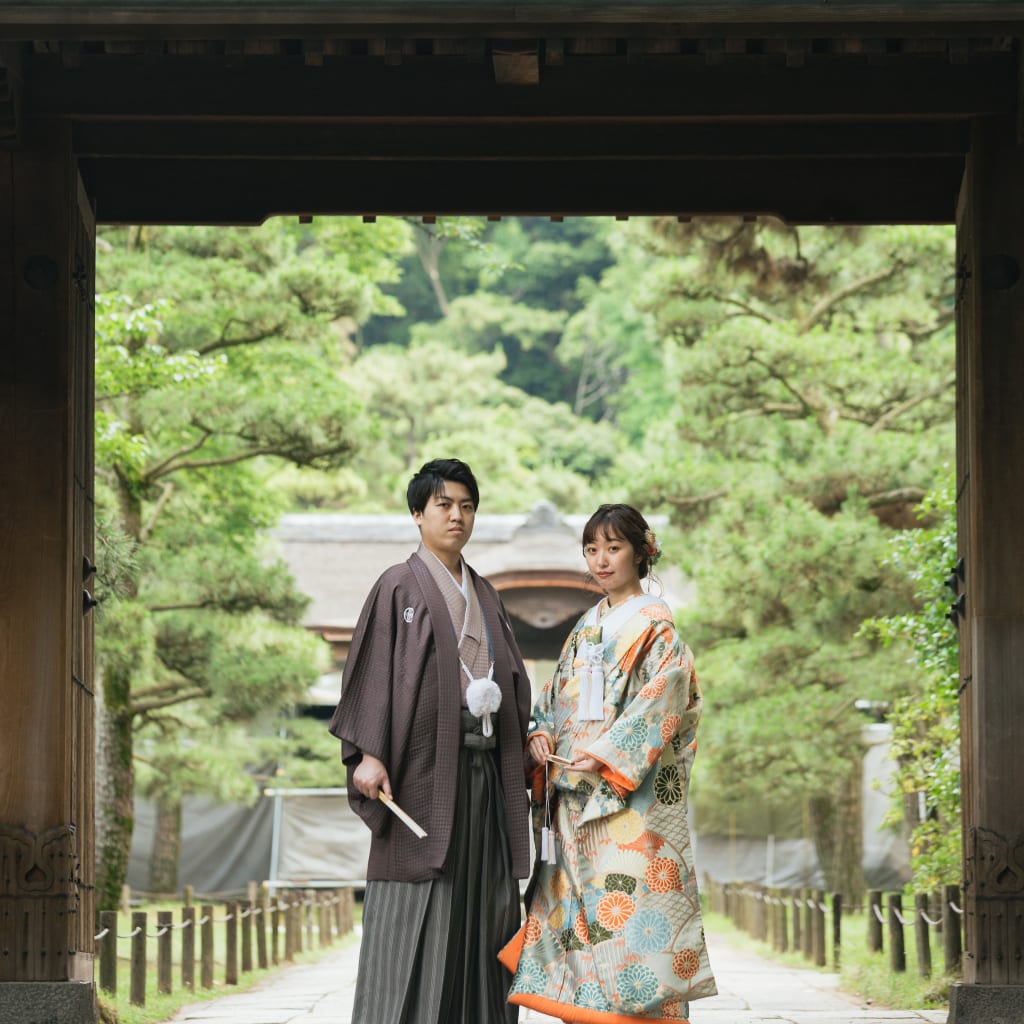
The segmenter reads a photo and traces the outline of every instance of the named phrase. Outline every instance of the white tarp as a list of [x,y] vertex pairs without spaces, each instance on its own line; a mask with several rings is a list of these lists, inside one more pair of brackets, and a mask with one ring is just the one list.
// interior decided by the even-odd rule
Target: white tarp
[[345,789],[306,790],[277,790],[267,790],[266,795],[274,804],[274,830],[270,881],[288,885],[330,882],[364,883],[371,835],[366,825],[350,810]]

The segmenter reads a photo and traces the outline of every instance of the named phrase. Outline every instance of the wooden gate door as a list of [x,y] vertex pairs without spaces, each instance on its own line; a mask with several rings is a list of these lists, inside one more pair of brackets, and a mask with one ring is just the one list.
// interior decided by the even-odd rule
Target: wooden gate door
[[952,993],[951,1023],[1024,1020],[1024,804],[1019,793],[1024,771],[1024,545],[1024,345],[1024,190],[1024,160],[1012,123],[980,119],[973,127],[972,144],[958,209],[957,368],[958,381],[957,524],[963,578],[957,602],[960,641],[961,739],[965,937],[964,981]]
[[52,1020],[74,1003],[76,1020],[93,1020],[93,707],[91,598],[93,551],[93,420],[94,220],[72,156],[69,127],[61,126],[0,158],[0,347],[0,433],[5,449],[0,469],[3,528],[0,532],[0,614],[8,639],[0,653],[0,913],[0,1003],[3,1020]]

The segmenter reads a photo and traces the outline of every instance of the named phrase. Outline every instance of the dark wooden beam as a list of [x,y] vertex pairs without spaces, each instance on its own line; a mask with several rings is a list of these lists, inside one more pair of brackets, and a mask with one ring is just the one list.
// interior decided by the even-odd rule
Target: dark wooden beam
[[250,118],[428,118],[437,123],[465,118],[556,120],[560,118],[729,118],[962,117],[1013,111],[1017,88],[1016,58],[1009,54],[993,54],[959,66],[936,56],[892,58],[871,63],[861,58],[813,60],[795,69],[766,60],[747,60],[708,68],[703,58],[683,58],[663,64],[630,65],[626,60],[599,57],[567,59],[562,66],[544,66],[537,87],[497,85],[490,66],[437,58],[407,59],[393,68],[376,59],[340,59],[309,68],[300,58],[250,58],[235,65],[201,59],[154,60],[83,56],[79,68],[66,68],[58,58],[35,58],[26,74],[33,112],[42,117],[171,117],[178,116]]
[[73,28],[138,31],[148,26],[331,26],[407,24],[508,26],[566,24],[603,26],[613,24],[793,24],[910,23],[915,24],[1018,25],[1024,21],[1024,4],[1017,0],[856,0],[827,4],[817,0],[647,0],[631,3],[620,0],[478,0],[377,0],[371,5],[362,0],[300,0],[294,3],[253,0],[131,0],[91,0],[87,3],[56,3],[51,0],[10,0],[0,3],[0,23],[33,32]]
[[622,215],[772,214],[797,223],[892,223],[947,222],[952,220],[964,162],[956,158],[930,160],[901,158],[883,160],[669,161],[590,161],[584,166],[569,161],[493,162],[228,160],[81,160],[82,170],[102,223],[257,223],[273,214],[454,215]]
[[617,159],[627,161],[720,159],[757,160],[833,160],[838,157],[961,157],[968,149],[969,127],[967,120],[945,121],[752,122],[711,123],[693,122],[570,124],[559,123],[369,124],[362,122],[285,122],[116,119],[74,122],[74,150],[79,156],[94,158],[232,158],[359,161],[366,160],[482,161],[593,160]]

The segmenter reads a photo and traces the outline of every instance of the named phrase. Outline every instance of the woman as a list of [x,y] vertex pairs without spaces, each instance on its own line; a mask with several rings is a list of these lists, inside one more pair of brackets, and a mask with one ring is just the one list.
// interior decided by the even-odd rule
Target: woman
[[578,622],[564,646],[557,671],[538,699],[527,750],[535,762],[534,818],[540,856],[527,895],[527,920],[501,958],[516,973],[508,1000],[572,1022],[618,1024],[687,1019],[689,1000],[717,993],[705,946],[686,811],[686,797],[702,701],[690,651],[677,635],[669,606],[640,587],[659,553],[656,538],[639,512],[627,505],[601,505],[583,529],[583,552],[591,575],[606,596]]

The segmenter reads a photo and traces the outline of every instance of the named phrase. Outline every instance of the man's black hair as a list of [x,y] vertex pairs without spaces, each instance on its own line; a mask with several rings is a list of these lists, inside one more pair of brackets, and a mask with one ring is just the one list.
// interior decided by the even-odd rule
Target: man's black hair
[[444,485],[446,480],[463,484],[469,492],[475,508],[479,506],[479,489],[474,475],[467,464],[457,459],[435,459],[423,465],[419,471],[411,478],[407,490],[407,501],[410,512],[422,512],[431,497],[442,495],[445,490]]

